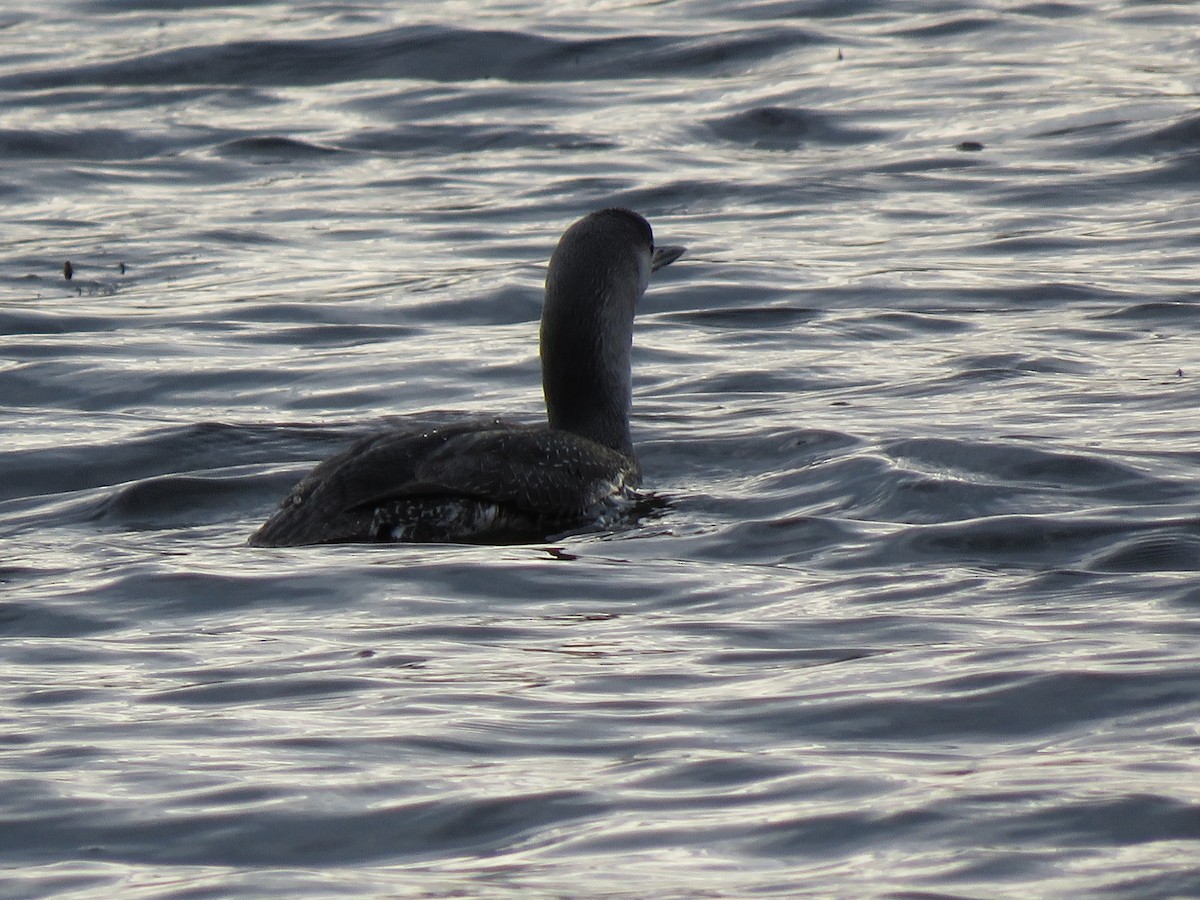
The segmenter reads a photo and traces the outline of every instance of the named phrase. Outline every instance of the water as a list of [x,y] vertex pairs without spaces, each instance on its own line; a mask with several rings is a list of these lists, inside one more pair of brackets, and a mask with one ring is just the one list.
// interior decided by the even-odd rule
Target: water
[[[764,2],[316,4],[27,1],[0,13],[0,189],[5,240],[0,255],[0,629],[0,894],[13,897],[438,896],[1200,896],[1200,512],[1197,333],[1200,143],[1196,66],[1200,14],[1191,3]],[[307,468],[359,436],[415,413],[542,415],[535,342],[544,264],[560,232],[590,208],[632,205],[690,255],[657,276],[637,321],[634,428],[647,481],[672,507],[636,529],[534,546],[248,549],[244,540]]]

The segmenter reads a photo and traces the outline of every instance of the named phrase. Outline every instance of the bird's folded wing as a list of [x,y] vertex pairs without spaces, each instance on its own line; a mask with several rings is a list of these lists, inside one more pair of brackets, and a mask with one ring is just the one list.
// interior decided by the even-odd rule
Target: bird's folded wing
[[541,515],[586,510],[600,499],[621,488],[632,462],[615,451],[574,435],[542,428],[509,428],[459,432],[432,446],[427,443],[415,459],[408,451],[412,448],[382,446],[372,453],[372,469],[395,457],[397,478],[384,484],[376,480],[376,488],[360,498],[355,505],[370,505],[397,499],[425,496],[460,496],[509,505]]

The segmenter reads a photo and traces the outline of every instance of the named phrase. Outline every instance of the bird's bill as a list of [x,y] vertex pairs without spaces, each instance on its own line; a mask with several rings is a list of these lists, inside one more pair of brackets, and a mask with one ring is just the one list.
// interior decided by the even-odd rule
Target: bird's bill
[[676,260],[685,253],[686,248],[682,246],[663,246],[655,248],[652,258],[652,264],[651,271],[656,271],[668,265]]

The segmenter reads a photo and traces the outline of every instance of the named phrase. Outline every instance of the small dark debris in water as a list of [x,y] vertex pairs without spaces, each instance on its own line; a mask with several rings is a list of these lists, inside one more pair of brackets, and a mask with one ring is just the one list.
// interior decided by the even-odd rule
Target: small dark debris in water
[[1182,369],[1181,368],[1176,370],[1178,371],[1175,373],[1177,377],[1183,377],[1184,373]]
[[963,152],[979,152],[985,149],[982,143],[975,141],[965,141],[958,144],[956,149]]
[[843,61],[844,57],[843,52],[840,47],[837,51],[837,61]]
[[849,401],[837,400],[830,403],[831,406],[840,407],[845,407],[850,405]]
[[69,260],[64,263],[63,270],[63,275],[66,280],[71,280],[73,277],[73,266]]
[[120,274],[125,274],[127,270],[126,264],[123,261],[118,263],[118,269]]
[[359,658],[371,658],[375,656],[375,651],[370,649],[365,649],[357,652],[356,655]]

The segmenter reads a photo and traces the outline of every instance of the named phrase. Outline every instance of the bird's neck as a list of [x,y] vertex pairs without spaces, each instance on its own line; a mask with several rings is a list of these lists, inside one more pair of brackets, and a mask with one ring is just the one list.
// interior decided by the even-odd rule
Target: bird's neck
[[542,375],[549,425],[581,436],[634,458],[629,422],[632,392],[630,357],[632,345],[632,305],[591,302],[575,296],[566,302],[549,289],[542,318],[541,341]]

